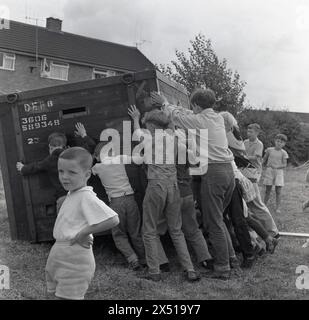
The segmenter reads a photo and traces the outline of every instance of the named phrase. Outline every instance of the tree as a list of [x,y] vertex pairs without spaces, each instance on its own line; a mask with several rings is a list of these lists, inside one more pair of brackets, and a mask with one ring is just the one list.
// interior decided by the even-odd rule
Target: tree
[[228,69],[226,58],[220,61],[213,49],[212,44],[210,39],[206,39],[202,34],[198,34],[191,43],[191,48],[189,48],[188,58],[185,53],[176,50],[176,55],[177,61],[171,61],[171,65],[161,65],[157,68],[167,76],[179,83],[185,86],[190,95],[196,87],[204,87],[211,88],[215,93],[219,101],[217,103],[217,110],[221,111],[226,110],[234,114],[236,114],[242,110],[244,106],[245,96],[246,96],[243,90],[246,84],[246,83],[240,80],[240,76],[237,71],[233,72],[229,67]]

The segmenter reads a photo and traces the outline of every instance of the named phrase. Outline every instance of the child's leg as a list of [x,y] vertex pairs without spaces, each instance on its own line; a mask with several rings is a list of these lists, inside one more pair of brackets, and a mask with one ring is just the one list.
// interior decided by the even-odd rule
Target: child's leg
[[252,214],[252,216],[256,218],[264,227],[270,234],[274,236],[278,234],[279,232],[275,222],[269,210],[265,204],[262,200],[258,184],[257,183],[253,183],[256,193],[256,198],[252,201],[248,203],[247,204],[249,210]]
[[77,244],[72,245],[69,241],[65,243],[56,242],[53,248],[53,255],[49,257],[46,269],[48,273],[56,283],[56,292],[55,294],[57,298],[75,300],[83,300],[95,271],[95,262],[92,249],[86,249]]
[[168,230],[173,243],[177,253],[179,261],[183,268],[187,271],[194,271],[194,269],[189,252],[187,246],[184,235],[182,231],[182,223],[180,207],[180,196],[178,188],[176,183],[167,187],[168,193],[165,209],[165,214],[168,226]]
[[189,195],[189,196],[181,198],[182,227],[182,230],[188,243],[191,245],[195,253],[198,262],[202,262],[206,260],[210,260],[211,258],[206,241],[201,230],[199,228],[196,217],[196,212],[194,202],[193,195]]
[[281,202],[282,188],[284,185],[284,173],[283,169],[277,169],[276,172],[275,186],[276,196],[276,212],[279,213],[280,213],[280,206]]
[[282,197],[282,186],[277,186],[275,187],[276,195],[276,212],[279,213],[280,213],[281,195]]
[[126,196],[126,200],[127,222],[127,230],[136,253],[137,253],[140,263],[144,264],[146,262],[145,259],[145,252],[144,245],[141,234],[140,230],[141,228],[141,218],[138,206],[134,198],[134,195],[129,195],[131,196]]
[[265,191],[265,195],[264,202],[266,206],[268,202],[269,201],[272,188],[272,185],[266,185],[265,187],[266,189]]
[[166,196],[166,192],[162,189],[160,185],[155,182],[149,182],[146,191],[145,197],[143,203],[143,214],[142,235],[144,243],[147,264],[148,266],[149,274],[160,274],[160,263],[159,250],[158,245],[160,241],[157,228],[158,221],[160,214],[164,209]]
[[113,198],[112,197],[110,207],[117,213],[119,217],[119,224],[112,229],[112,234],[114,242],[117,248],[124,256],[129,263],[134,263],[138,261],[138,258],[130,243],[127,233],[126,226],[127,219],[126,214],[126,206],[125,197],[119,197],[117,198]]

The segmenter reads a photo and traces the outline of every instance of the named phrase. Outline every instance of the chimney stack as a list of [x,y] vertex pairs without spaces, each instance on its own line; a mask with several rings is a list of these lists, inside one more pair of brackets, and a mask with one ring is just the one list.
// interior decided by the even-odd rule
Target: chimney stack
[[62,20],[56,18],[50,17],[46,19],[46,27],[49,31],[60,32],[61,32],[62,24]]

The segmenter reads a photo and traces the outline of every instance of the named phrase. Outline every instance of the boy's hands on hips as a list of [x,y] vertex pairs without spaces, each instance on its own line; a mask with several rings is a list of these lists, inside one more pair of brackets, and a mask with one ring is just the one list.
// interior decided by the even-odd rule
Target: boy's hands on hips
[[85,248],[90,249],[91,245],[93,245],[93,238],[88,234],[85,235],[83,232],[79,232],[75,237],[75,238],[71,240],[71,245],[77,244],[76,243]]

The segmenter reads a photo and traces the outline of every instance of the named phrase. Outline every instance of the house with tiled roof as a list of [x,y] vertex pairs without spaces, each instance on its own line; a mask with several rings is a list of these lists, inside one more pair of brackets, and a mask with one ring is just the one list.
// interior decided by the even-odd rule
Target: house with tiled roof
[[40,88],[72,82],[82,81],[116,75],[129,72],[135,72],[150,69],[154,69],[154,65],[135,47],[128,46],[78,35],[62,31],[62,21],[51,17],[46,19],[46,27],[37,26],[14,21],[10,21],[9,28],[4,28],[0,29],[0,94],[3,94]]

